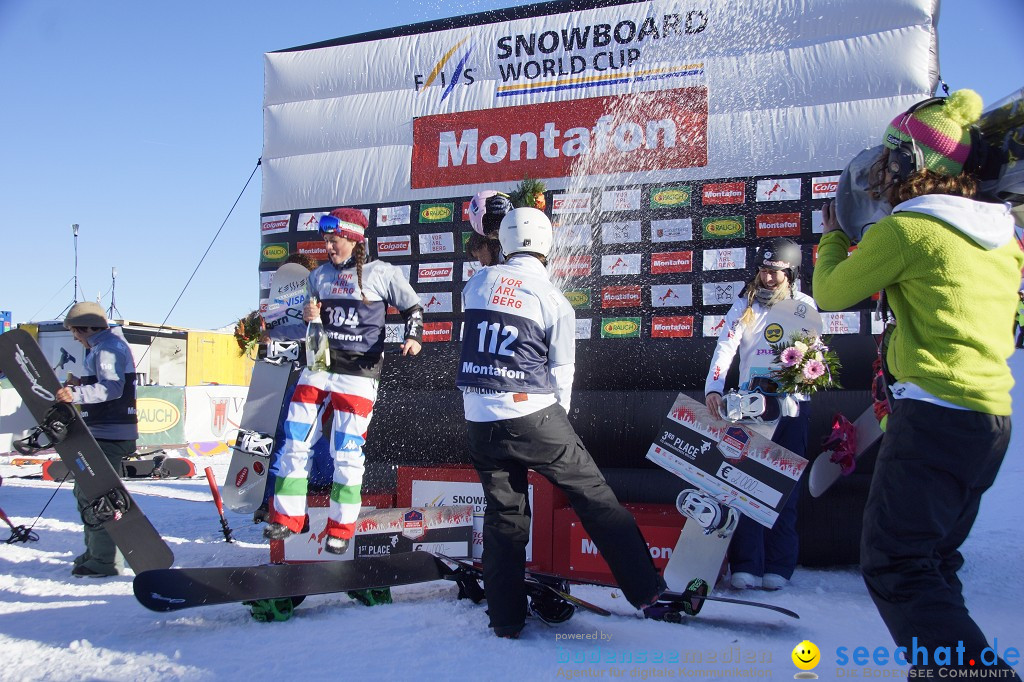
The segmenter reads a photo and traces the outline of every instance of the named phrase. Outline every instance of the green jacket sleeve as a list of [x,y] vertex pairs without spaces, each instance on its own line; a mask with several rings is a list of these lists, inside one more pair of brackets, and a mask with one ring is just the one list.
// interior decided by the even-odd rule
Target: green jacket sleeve
[[812,281],[814,299],[821,310],[841,310],[869,297],[898,280],[903,270],[903,249],[888,219],[884,219],[867,230],[856,250],[847,256],[850,242],[846,234],[839,230],[823,235],[820,241]]

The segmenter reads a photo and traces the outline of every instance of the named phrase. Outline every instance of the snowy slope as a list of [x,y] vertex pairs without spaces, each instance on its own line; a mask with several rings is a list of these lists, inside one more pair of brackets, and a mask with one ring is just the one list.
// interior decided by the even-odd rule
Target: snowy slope
[[[613,590],[579,585],[573,592],[619,613],[610,619],[579,612],[570,622],[553,628],[532,620],[519,641],[501,640],[490,635],[483,607],[455,599],[455,587],[445,581],[394,589],[395,604],[367,609],[343,595],[309,597],[289,622],[264,624],[252,621],[245,606],[228,605],[161,615],[143,609],[133,598],[130,575],[99,582],[69,577],[71,559],[81,551],[80,527],[70,489],[62,487],[36,521],[57,485],[23,478],[27,469],[1,465],[0,505],[16,524],[35,524],[39,543],[0,545],[0,680],[95,680],[392,679],[414,675],[426,679],[506,680],[588,678],[660,679],[686,677],[713,680],[752,678],[792,679],[791,650],[805,638],[817,644],[823,657],[816,671],[823,680],[856,672],[858,677],[904,676],[905,666],[837,667],[836,648],[893,646],[854,567],[828,570],[798,569],[791,587],[780,593],[743,593],[800,612],[799,622],[767,611],[716,603],[708,604],[699,618],[683,625],[645,621]],[[1023,540],[1024,510],[1018,497],[1024,486],[1024,437],[1018,428],[995,487],[986,495],[978,522],[964,549],[967,561],[962,573],[969,607],[988,635],[999,639],[1000,650],[1024,647],[1018,611],[1024,600]],[[175,550],[176,565],[244,565],[266,562],[269,550],[259,531],[246,517],[228,514],[239,543],[225,544],[205,480],[127,483],[135,497]],[[1019,384],[1014,390],[1015,405],[1024,407],[1024,352],[1011,361]],[[222,479],[227,468],[227,456],[202,461],[199,468],[211,464]],[[593,634],[596,639],[565,641],[564,636]]]

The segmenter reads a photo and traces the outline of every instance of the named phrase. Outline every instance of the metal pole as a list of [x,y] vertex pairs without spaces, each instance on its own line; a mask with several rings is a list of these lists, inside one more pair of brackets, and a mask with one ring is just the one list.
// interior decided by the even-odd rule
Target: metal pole
[[72,305],[77,304],[78,282],[77,272],[78,270],[78,258],[77,243],[79,231],[79,224],[72,224],[73,235],[74,239],[74,279],[73,298]]
[[117,271],[116,267],[112,267],[111,270],[112,277],[111,300],[107,313],[107,317],[111,320],[115,319],[115,315],[120,317],[121,313],[117,309],[115,300],[116,290],[116,281]]

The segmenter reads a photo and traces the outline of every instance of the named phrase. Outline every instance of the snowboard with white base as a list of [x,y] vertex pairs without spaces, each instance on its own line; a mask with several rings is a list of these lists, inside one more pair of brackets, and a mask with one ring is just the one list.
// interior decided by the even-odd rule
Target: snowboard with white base
[[[238,513],[253,513],[262,503],[270,465],[270,457],[276,444],[274,440],[287,388],[298,376],[297,362],[302,354],[302,341],[271,340],[255,362],[226,479],[222,486],[223,501],[228,508]],[[286,263],[276,271],[271,283],[270,301],[262,314],[267,330],[287,326],[295,328],[296,333],[303,328],[302,309],[308,297],[308,270],[299,264]]]
[[682,592],[696,578],[703,579],[712,589],[717,582],[739,513],[745,514],[765,527],[772,527],[807,465],[807,460],[772,442],[749,424],[714,419],[706,405],[683,394],[679,394],[646,458],[693,485],[695,490],[684,490],[677,502],[677,509],[688,519],[663,574],[670,589]]

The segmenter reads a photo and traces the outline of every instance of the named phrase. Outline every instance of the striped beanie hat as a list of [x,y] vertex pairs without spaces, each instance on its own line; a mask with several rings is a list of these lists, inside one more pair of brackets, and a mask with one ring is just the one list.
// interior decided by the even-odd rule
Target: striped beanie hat
[[944,175],[957,176],[963,172],[963,166],[969,155],[971,147],[970,127],[979,119],[983,106],[981,97],[973,90],[963,89],[955,92],[943,101],[923,107],[909,114],[905,112],[894,118],[887,128],[883,141],[885,148],[896,149],[903,143],[916,144],[923,154],[925,168]]
[[353,208],[337,208],[330,212],[330,216],[338,219],[339,223],[337,230],[342,236],[357,242],[363,242],[365,239],[365,231],[369,225],[366,217],[361,210]]

